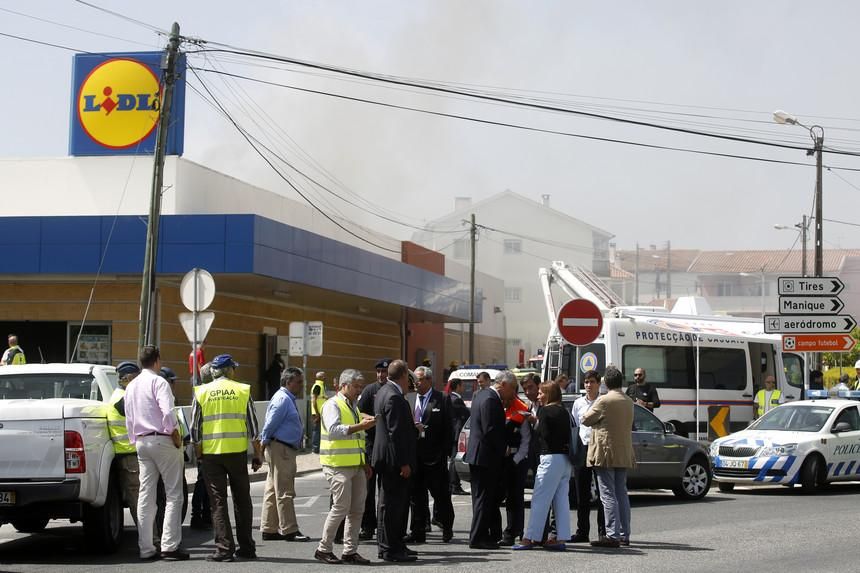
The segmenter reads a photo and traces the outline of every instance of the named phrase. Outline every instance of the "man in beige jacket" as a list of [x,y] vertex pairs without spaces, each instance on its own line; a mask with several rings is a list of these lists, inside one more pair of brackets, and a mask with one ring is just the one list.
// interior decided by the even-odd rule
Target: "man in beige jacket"
[[623,374],[614,366],[608,365],[603,378],[609,392],[599,398],[582,419],[582,424],[593,428],[588,448],[586,466],[594,467],[597,475],[601,501],[604,507],[606,523],[606,536],[590,543],[594,547],[616,547],[629,544],[630,528],[630,506],[626,485],[627,469],[636,466],[632,443],[633,401],[622,392]]

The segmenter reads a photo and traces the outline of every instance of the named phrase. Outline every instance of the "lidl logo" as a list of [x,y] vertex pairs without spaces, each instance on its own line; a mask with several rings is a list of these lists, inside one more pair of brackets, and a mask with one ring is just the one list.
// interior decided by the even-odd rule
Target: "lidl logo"
[[[75,92],[73,97],[70,147],[71,155],[144,154],[153,153],[160,110],[161,88],[158,75],[161,52],[124,54],[79,54],[75,56]],[[182,125],[184,121],[184,78],[180,77],[176,85],[171,113],[171,127],[168,133],[168,154],[182,154]],[[183,57],[177,69],[184,75],[185,66]]]

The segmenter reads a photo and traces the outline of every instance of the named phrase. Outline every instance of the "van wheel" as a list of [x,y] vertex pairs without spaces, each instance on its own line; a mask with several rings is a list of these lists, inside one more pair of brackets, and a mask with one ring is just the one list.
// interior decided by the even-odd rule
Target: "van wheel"
[[50,518],[29,517],[24,518],[19,518],[11,521],[12,526],[20,533],[35,533],[44,530]]
[[719,491],[725,493],[729,493],[733,491],[735,487],[735,484],[730,482],[718,482],[718,487]]
[[826,484],[825,468],[819,455],[811,454],[804,462],[800,472],[800,484],[804,493],[812,493],[818,490],[823,489]]
[[115,477],[111,475],[104,505],[100,507],[88,506],[85,510],[83,521],[86,543],[91,550],[102,553],[114,553],[120,546],[124,525],[123,503]]

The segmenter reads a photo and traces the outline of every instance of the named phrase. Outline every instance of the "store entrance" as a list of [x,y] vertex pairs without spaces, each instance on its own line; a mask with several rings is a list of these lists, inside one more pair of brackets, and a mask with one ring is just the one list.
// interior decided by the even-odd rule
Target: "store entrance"
[[4,351],[7,346],[6,340],[9,333],[17,335],[19,344],[25,355],[27,363],[50,363],[55,362],[62,363],[66,362],[67,344],[67,322],[17,321],[0,321],[0,334]]

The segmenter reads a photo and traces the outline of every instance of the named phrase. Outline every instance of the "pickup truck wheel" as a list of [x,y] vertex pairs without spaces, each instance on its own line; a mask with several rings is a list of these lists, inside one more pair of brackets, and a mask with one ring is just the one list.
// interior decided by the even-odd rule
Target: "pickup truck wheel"
[[84,526],[85,540],[89,548],[95,551],[103,553],[114,553],[120,545],[124,526],[123,504],[115,476],[111,476],[105,502],[102,507],[94,507],[90,506],[86,508],[84,518]]
[[35,533],[44,530],[50,518],[28,517],[30,518],[21,518],[10,521],[12,525],[18,532],[25,533]]

